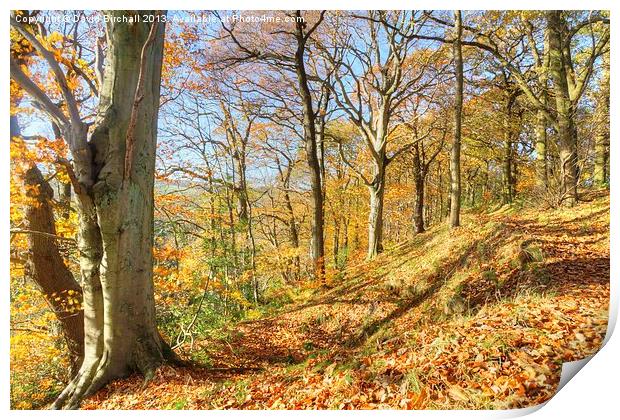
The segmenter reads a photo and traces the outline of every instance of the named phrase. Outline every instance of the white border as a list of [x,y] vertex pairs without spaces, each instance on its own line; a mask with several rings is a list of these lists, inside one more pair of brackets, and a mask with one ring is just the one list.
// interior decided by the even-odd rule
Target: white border
[[[434,411],[405,412],[397,411],[315,412],[299,411],[292,414],[301,418],[335,416],[339,418],[406,417],[413,416],[427,418],[504,418],[529,414],[532,419],[560,419],[564,418],[595,419],[617,418],[619,406],[617,392],[620,375],[620,339],[611,335],[618,311],[618,245],[617,234],[619,218],[617,193],[613,193],[620,180],[620,175],[616,170],[620,149],[616,144],[620,137],[618,121],[611,118],[611,183],[612,187],[611,212],[611,228],[612,238],[610,322],[605,346],[587,364],[574,380],[570,381],[542,408],[500,411]],[[448,9],[460,8],[470,10],[485,9],[611,9],[614,20],[619,2],[596,0],[585,1],[569,0],[551,0],[544,2],[537,0],[505,1],[473,0],[462,2],[439,0],[432,1],[374,0],[316,0],[312,1],[284,0],[227,1],[217,0],[207,2],[191,0],[112,1],[59,0],[52,3],[40,0],[16,1],[4,1],[4,19],[0,19],[1,31],[4,40],[2,47],[4,58],[9,54],[9,24],[6,18],[10,9],[121,9],[125,8],[146,9],[167,9],[172,5],[176,9],[259,9],[266,10],[300,8],[307,9]],[[5,289],[1,296],[0,309],[0,341],[3,351],[0,367],[2,372],[0,388],[4,394],[0,400],[0,410],[16,418],[41,418],[60,415],[70,417],[87,415],[91,418],[106,416],[134,417],[138,413],[101,411],[84,413],[80,412],[9,411],[9,341],[8,337],[9,315],[9,178],[9,72],[7,61],[2,62],[0,77],[2,81],[1,123],[3,136],[0,142],[0,193],[0,223],[3,240],[0,240],[0,265]],[[289,417],[291,413],[283,411],[270,411],[257,413],[249,411],[170,412],[152,411],[145,415],[161,418],[172,416],[194,417],[205,416],[220,418],[265,416],[282,419]],[[618,86],[618,29],[615,23],[611,27],[611,68],[611,87]],[[618,89],[611,88],[611,116],[618,116]]]

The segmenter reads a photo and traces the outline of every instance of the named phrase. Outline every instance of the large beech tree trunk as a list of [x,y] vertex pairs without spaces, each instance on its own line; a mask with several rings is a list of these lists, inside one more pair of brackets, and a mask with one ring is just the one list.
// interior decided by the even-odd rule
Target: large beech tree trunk
[[[156,329],[152,272],[153,222],[153,195],[156,139],[164,32],[164,24],[149,24],[142,21],[131,23],[114,21],[107,22],[108,48],[97,121],[90,140],[91,160],[87,154],[74,159],[75,170],[79,175],[76,191],[79,214],[79,236],[80,262],[83,280],[85,328],[85,355],[81,369],[55,402],[54,408],[76,408],[84,396],[91,394],[111,380],[137,371],[149,378],[157,367],[174,355]],[[135,13],[124,11],[111,11],[108,16],[116,18]]]
[[454,136],[451,150],[450,161],[450,211],[449,222],[451,227],[456,227],[460,225],[461,187],[460,161],[461,143],[462,108],[463,104],[463,64],[461,42],[462,31],[461,18],[461,10],[455,12],[455,38],[453,44],[453,53],[456,81],[456,89],[454,111]]

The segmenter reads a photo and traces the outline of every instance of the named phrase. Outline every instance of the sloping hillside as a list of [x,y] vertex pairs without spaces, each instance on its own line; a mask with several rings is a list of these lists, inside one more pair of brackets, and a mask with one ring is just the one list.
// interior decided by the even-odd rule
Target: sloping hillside
[[151,382],[144,386],[138,377],[117,381],[85,402],[84,408],[146,409],[151,408],[193,409],[220,408],[504,408],[522,407],[539,403],[554,395],[562,362],[584,358],[598,349],[606,331],[609,292],[609,199],[604,195],[569,210],[544,211],[503,208],[491,214],[467,214],[462,228],[437,227],[381,255],[378,259],[349,269],[341,278],[332,278],[329,289],[285,291],[294,301],[274,316],[242,324],[196,343],[190,351],[210,361],[210,367],[162,368]]

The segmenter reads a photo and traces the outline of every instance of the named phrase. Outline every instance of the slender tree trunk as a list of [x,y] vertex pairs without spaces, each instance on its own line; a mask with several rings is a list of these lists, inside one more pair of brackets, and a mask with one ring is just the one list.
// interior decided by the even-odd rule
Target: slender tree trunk
[[[248,238],[250,245],[250,256],[251,278],[253,293],[254,303],[258,304],[260,298],[259,281],[256,275],[256,256],[257,252],[256,241],[253,228],[252,208],[248,199],[248,224],[247,228]],[[247,190],[246,192],[246,198],[247,196]]]
[[[85,327],[85,356],[80,370],[57,399],[53,408],[76,408],[84,396],[91,394],[111,380],[139,371],[149,380],[157,366],[175,357],[156,329],[153,283],[153,195],[156,139],[164,30],[163,24],[131,23],[111,19],[107,24],[108,45],[105,70],[97,121],[89,143],[95,155],[89,165],[86,155],[75,162],[77,172],[86,180],[91,170],[92,186],[82,183],[75,187],[80,218],[78,243],[83,284]],[[116,18],[135,13],[124,11],[108,12]]]
[[[226,205],[228,220],[228,224],[229,228],[228,233],[230,241],[230,249],[233,260],[233,270],[235,277],[239,274],[236,270],[240,267],[239,260],[239,254],[237,244],[237,231],[235,228],[235,194],[234,187],[232,188],[226,185],[224,194],[225,194],[224,200]],[[222,243],[226,243],[228,238],[223,232],[221,238]]]
[[608,181],[609,177],[609,156],[610,134],[609,122],[610,114],[610,83],[609,56],[605,54],[603,64],[603,73],[597,108],[597,118],[598,126],[595,138],[594,182],[596,186],[601,187],[605,186],[609,187]]
[[[307,162],[310,170],[313,207],[311,248],[311,255],[315,268],[315,277],[320,282],[324,282],[325,268],[324,235],[324,215],[323,194],[321,178],[321,166],[318,158],[317,147],[317,133],[311,93],[305,68],[304,56],[306,39],[304,33],[304,23],[297,20],[296,27],[297,48],[295,55],[295,64],[300,96],[302,101],[303,115],[304,138]],[[296,15],[301,16],[298,10]]]
[[549,67],[551,77],[553,81],[556,105],[558,130],[558,143],[560,163],[561,183],[561,190],[565,198],[564,203],[570,206],[574,205],[578,200],[577,189],[578,176],[577,161],[577,133],[574,124],[574,110],[570,98],[563,52],[563,28],[561,11],[546,11],[549,32],[549,52],[550,56]]
[[355,250],[359,249],[360,245],[360,239],[359,235],[360,227],[359,219],[358,218],[354,218],[353,225],[353,233],[351,242],[352,246],[352,249]]
[[[541,189],[547,190],[549,183],[549,179],[548,158],[547,154],[548,146],[548,138],[547,133],[548,121],[543,110],[538,110],[536,115],[535,132],[536,169],[538,184]],[[540,100],[544,108],[548,107],[549,99],[547,90],[549,85],[549,34],[547,28],[545,32],[542,54],[537,71],[539,84],[542,89]]]
[[424,216],[425,226],[429,226],[433,223],[433,219],[436,208],[436,200],[431,194],[432,191],[428,183],[425,183],[425,191],[424,195],[429,198],[428,203],[424,208]]
[[443,173],[441,163],[438,163],[437,167],[438,189],[438,206],[439,210],[438,215],[438,220],[441,222],[444,218],[444,214],[445,208],[444,210],[443,188],[444,190],[443,181]]
[[245,147],[241,147],[241,151],[233,151],[233,158],[237,171],[237,179],[234,186],[235,194],[237,201],[237,215],[240,223],[246,228],[248,223],[249,203],[246,179]]
[[384,250],[382,242],[383,236],[383,211],[384,201],[385,179],[385,169],[384,165],[379,165],[376,169],[377,173],[372,184],[368,185],[370,197],[370,207],[368,223],[368,244],[367,259],[371,259],[375,257]]
[[[235,194],[237,198],[237,216],[240,224],[246,230],[247,242],[249,245],[249,265],[251,269],[251,281],[254,303],[257,304],[259,300],[259,288],[258,279],[256,276],[256,243],[253,231],[252,209],[249,197],[247,182],[246,149],[246,143],[247,139],[236,139],[233,131],[232,135],[233,157],[237,170],[237,178],[235,186]],[[243,263],[246,264],[245,257],[248,253],[244,253]]]
[[413,168],[413,175],[415,187],[415,194],[413,215],[414,229],[414,233],[422,233],[425,231],[424,226],[424,206],[425,170],[421,161],[420,145],[416,144],[413,148],[413,160],[412,164]]
[[333,257],[334,267],[338,268],[339,266],[339,252],[340,252],[339,248],[340,242],[339,244],[340,230],[340,225],[338,220],[337,217],[334,217],[334,221],[333,244]]
[[449,221],[451,227],[458,227],[460,223],[461,187],[460,159],[461,147],[461,133],[462,117],[463,95],[463,66],[461,42],[462,31],[461,10],[455,12],[455,39],[453,43],[453,56],[455,69],[456,83],[456,90],[454,110],[454,136],[451,150],[450,163],[450,216]]
[[294,216],[292,204],[288,192],[285,192],[284,196],[285,202],[286,207],[289,214],[289,219],[287,223],[289,230],[289,236],[291,244],[294,248],[299,248],[299,238],[297,225],[295,216]]
[[513,155],[512,134],[507,127],[504,134],[504,142],[503,171],[503,204],[509,204],[513,202]]
[[340,267],[345,267],[345,266],[347,262],[349,246],[349,219],[345,218],[343,218],[343,234],[342,251],[343,257],[340,262]]
[[595,150],[594,173],[594,184],[599,187],[609,186],[608,182],[609,176],[608,167],[609,169],[609,137],[608,130],[603,129],[595,135]]
[[315,122],[317,139],[316,139],[318,155],[317,157],[319,164],[321,176],[322,198],[324,204],[326,197],[326,170],[325,159],[326,155],[325,150],[325,137],[326,115],[330,102],[331,91],[324,83],[321,87],[321,96],[318,104],[317,105],[317,109]]
[[[287,224],[291,246],[297,250],[300,246],[299,239],[298,229],[296,220],[290,196],[287,190],[288,188],[287,183],[284,187],[284,198],[285,204],[289,217]],[[301,267],[300,258],[296,251],[296,253],[293,259],[294,270],[294,274],[293,276],[295,280],[298,280],[301,274]]]
[[510,187],[511,194],[513,201],[517,194],[517,180],[519,176],[518,167],[518,162],[515,158],[515,147],[516,139],[513,138],[512,145],[513,145],[512,150],[512,171]]
[[539,111],[536,117],[536,125],[535,129],[536,137],[535,147],[536,155],[536,166],[537,178],[540,186],[546,189],[548,185],[547,150],[547,121],[543,112]]
[[513,109],[519,91],[509,88],[507,94],[505,107],[504,142],[503,171],[503,200],[504,204],[509,204],[513,202],[516,192],[516,164],[514,156],[515,152],[514,145],[520,129],[516,131],[513,121],[514,114]]
[[424,222],[424,200],[425,196],[424,191],[424,184],[423,180],[416,180],[415,184],[416,186],[415,198],[414,207],[414,233],[422,233],[425,231]]

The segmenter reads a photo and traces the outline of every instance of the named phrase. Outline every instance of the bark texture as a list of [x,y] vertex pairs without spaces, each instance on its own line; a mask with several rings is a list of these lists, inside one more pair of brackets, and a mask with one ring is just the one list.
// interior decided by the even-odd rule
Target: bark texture
[[[324,225],[324,210],[321,168],[317,145],[317,133],[312,95],[309,86],[304,57],[308,35],[304,33],[305,24],[299,19],[296,24],[296,35],[297,46],[294,58],[300,97],[302,101],[303,117],[304,141],[306,153],[306,158],[310,171],[312,200],[313,204],[312,221],[311,255],[315,268],[315,277],[319,282],[323,282],[325,274]],[[297,16],[301,18],[301,12],[297,11]]]
[[574,109],[569,90],[566,71],[568,58],[564,56],[563,33],[563,26],[561,11],[546,11],[549,34],[549,69],[554,91],[557,115],[558,146],[560,162],[561,188],[565,204],[571,206],[575,204],[578,198],[577,193],[578,176],[577,159],[577,133],[574,121]]
[[508,204],[512,203],[516,194],[516,178],[515,145],[517,141],[519,130],[515,128],[515,124],[514,120],[515,114],[513,109],[519,92],[518,90],[511,89],[509,83],[507,89],[506,100],[505,100],[504,144],[502,168],[503,192],[503,203]]
[[548,93],[549,65],[549,41],[548,30],[545,30],[542,53],[539,53],[534,42],[531,47],[535,54],[537,74],[538,81],[541,88],[540,100],[542,109],[538,109],[536,115],[535,136],[536,168],[538,184],[543,190],[547,190],[549,183],[548,170],[548,146],[547,129],[549,122],[545,111],[548,107],[549,103]]
[[[153,193],[156,139],[164,32],[164,24],[111,20],[107,24],[108,47],[97,121],[89,145],[92,161],[86,156],[74,161],[75,168],[85,181],[77,183],[76,193],[80,218],[78,243],[83,283],[85,326],[85,356],[81,369],[54,403],[54,408],[76,408],[84,396],[91,394],[111,380],[138,371],[149,379],[155,368],[174,355],[156,328],[152,272],[153,222]],[[115,11],[107,13],[113,18],[122,18],[135,12]]]
[[430,224],[431,208],[426,206],[425,199],[425,188],[430,166],[443,148],[445,138],[445,134],[440,141],[436,140],[437,144],[435,148],[434,152],[427,153],[426,149],[427,145],[423,142],[415,144],[412,151],[413,157],[412,164],[413,168],[413,177],[415,186],[414,209],[413,219],[414,225],[414,232],[417,234],[425,232],[425,218]]
[[540,186],[545,189],[548,187],[548,176],[547,153],[547,119],[542,111],[537,111],[535,132],[536,138],[535,144],[536,158],[536,165],[537,177],[539,185]]
[[609,157],[610,135],[610,86],[609,55],[604,55],[603,68],[603,75],[601,83],[596,113],[597,113],[597,132],[595,138],[594,184],[599,187],[609,186]]
[[63,335],[67,345],[71,367],[71,373],[75,373],[81,364],[84,352],[84,325],[83,311],[68,303],[68,299],[79,299],[81,292],[81,288],[66,265],[59,251],[56,239],[55,221],[51,203],[53,196],[53,191],[49,184],[43,177],[39,169],[35,165],[27,171],[25,178],[25,184],[28,188],[27,194],[34,202],[26,208],[25,217],[27,223],[29,256],[26,269],[29,275],[41,290],[61,325]]
[[375,166],[373,180],[368,186],[370,201],[369,203],[370,207],[368,223],[368,242],[367,259],[371,259],[375,257],[383,251],[383,213],[384,203],[385,181],[385,172],[387,164],[387,160],[384,155],[385,151],[384,148],[381,152],[383,156]]
[[454,136],[451,150],[450,161],[450,211],[449,222],[451,227],[458,227],[460,223],[461,189],[461,176],[460,165],[461,143],[462,110],[463,104],[463,65],[461,41],[462,33],[461,11],[455,11],[455,38],[453,44],[453,56],[456,80],[456,87],[454,111]]

